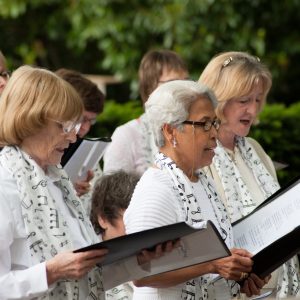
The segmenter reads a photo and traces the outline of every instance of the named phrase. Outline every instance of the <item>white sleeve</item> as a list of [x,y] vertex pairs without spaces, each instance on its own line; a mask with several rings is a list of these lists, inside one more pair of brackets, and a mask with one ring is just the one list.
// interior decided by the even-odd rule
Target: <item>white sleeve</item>
[[[9,201],[14,202],[13,196],[6,195],[6,199],[2,192],[0,192],[0,300],[13,299],[31,299],[39,296],[46,292],[48,288],[45,263],[41,263],[31,267],[25,266],[28,262],[25,255],[23,255],[23,251],[30,251],[22,247],[18,247],[17,240],[22,240],[23,237],[18,236],[18,235],[15,217],[12,210],[6,202]],[[12,259],[12,257],[17,255],[23,258],[19,260],[19,265],[15,265]]]
[[127,234],[153,228],[171,224],[180,221],[180,215],[178,202],[171,187],[165,182],[160,181],[161,177],[153,177],[146,180],[141,180],[137,185],[129,205],[124,215],[124,221]]
[[133,137],[132,138],[127,126],[123,126],[116,128],[112,136],[112,141],[106,150],[104,156],[103,161],[104,159],[104,165],[103,169],[104,173],[116,171],[121,169],[127,171],[135,171],[135,164],[134,157],[132,149],[132,145],[134,144]]

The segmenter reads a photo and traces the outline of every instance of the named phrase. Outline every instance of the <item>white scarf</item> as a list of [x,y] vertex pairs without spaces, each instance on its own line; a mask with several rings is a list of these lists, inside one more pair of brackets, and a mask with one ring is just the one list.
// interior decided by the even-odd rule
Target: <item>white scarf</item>
[[[227,201],[227,206],[228,212],[232,221],[233,222],[249,214],[258,204],[252,197],[236,165],[219,141],[218,146],[215,150],[215,154],[213,161],[215,167],[221,180]],[[280,187],[278,183],[267,170],[252,145],[243,137],[236,137],[236,146],[240,152],[243,159],[246,164],[252,172],[254,177],[264,196],[264,199],[266,199],[276,192]],[[300,296],[300,281],[299,264],[297,256],[295,256],[283,265],[279,272],[277,291],[278,290],[277,296],[281,297],[285,297],[289,295],[296,296]]]
[[[193,189],[189,180],[182,170],[177,167],[175,162],[168,157],[161,153],[155,155],[155,163],[159,169],[166,169],[174,184],[174,190],[180,200],[180,206],[184,206],[185,216],[185,222],[194,227],[200,222],[202,222],[207,219],[202,214],[200,206],[196,196],[194,194]],[[215,225],[229,248],[233,247],[232,228],[223,203],[218,198],[218,196],[213,186],[203,172],[199,171],[197,175],[199,179],[198,183],[202,185],[207,196],[207,201],[209,201],[213,209],[217,221],[219,222]],[[210,294],[211,287],[208,286],[213,278],[213,276],[208,274],[186,282],[186,286],[182,291],[182,298],[187,300],[192,299],[211,299],[215,296]],[[239,293],[239,288],[237,283],[233,281],[226,281],[226,285],[230,291],[233,298]]]
[[[227,201],[227,206],[228,212],[232,221],[233,222],[250,213],[258,204],[252,197],[250,192],[241,175],[238,168],[219,141],[218,146],[215,150],[215,155],[213,159],[214,164],[222,183]],[[270,174],[247,139],[239,136],[236,140],[236,146],[240,152],[243,159],[246,164],[253,173],[255,179],[260,187],[265,199],[272,195],[276,191],[280,188],[279,184],[277,182]]]
[[[48,182],[44,172],[33,159],[17,147],[6,146],[0,153],[0,163],[11,171],[16,182],[20,197],[21,207],[28,239],[31,256],[35,258],[34,261],[43,262],[52,258],[59,252],[69,250],[74,250],[71,238],[70,229],[67,223],[55,204],[55,199],[53,199],[48,189]],[[75,193],[68,177],[62,168],[54,166],[49,166],[48,171],[58,176],[59,181],[55,182],[62,192],[65,203],[71,212],[78,221],[84,238],[91,244],[99,241],[80,202]],[[55,283],[55,287],[50,291],[37,299],[73,300],[77,300],[81,299],[78,280],[61,280]],[[97,267],[88,273],[89,295],[86,299],[88,300],[104,299],[102,281],[102,269]]]

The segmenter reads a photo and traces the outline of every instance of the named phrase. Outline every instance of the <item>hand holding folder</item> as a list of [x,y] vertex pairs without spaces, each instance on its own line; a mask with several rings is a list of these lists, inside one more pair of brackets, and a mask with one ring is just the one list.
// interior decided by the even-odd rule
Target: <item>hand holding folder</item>
[[300,251],[300,178],[298,177],[288,185],[278,191],[258,207],[251,213],[233,224],[233,232],[236,246],[246,249],[254,254],[253,259],[254,263],[253,268],[253,272],[261,277],[264,277],[272,272]]
[[160,273],[193,265],[228,256],[230,252],[214,225],[211,221],[202,222],[202,227],[197,229],[189,226],[184,222],[177,223],[130,234],[108,240],[73,251],[80,252],[95,249],[107,248],[108,252],[101,264],[103,267],[120,260],[129,259],[139,253],[144,249],[153,249],[156,245],[164,243],[168,241],[174,241],[180,238],[180,247],[177,248],[157,259],[151,260],[151,271],[149,275],[159,274]]

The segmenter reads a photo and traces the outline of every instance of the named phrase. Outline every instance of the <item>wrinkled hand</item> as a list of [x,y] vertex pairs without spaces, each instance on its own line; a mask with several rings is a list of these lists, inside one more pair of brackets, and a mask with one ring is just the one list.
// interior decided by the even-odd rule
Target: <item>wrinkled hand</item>
[[243,285],[241,288],[241,292],[246,294],[248,298],[254,295],[259,295],[262,288],[266,283],[268,283],[271,278],[271,275],[269,275],[262,279],[255,274],[253,273],[251,273],[248,278],[244,281]]
[[140,265],[148,263],[153,259],[155,259],[159,258],[165,254],[166,253],[170,252],[174,249],[180,246],[180,240],[178,239],[174,241],[168,241],[162,244],[157,244],[154,250],[142,250],[137,256],[138,264]]
[[92,170],[88,170],[86,179],[82,181],[77,181],[74,185],[76,192],[79,197],[89,192],[89,191],[91,187],[90,181],[94,178],[94,172]]
[[214,267],[214,272],[212,273],[217,273],[224,278],[233,280],[238,281],[241,279],[241,274],[244,273],[248,273],[252,270],[253,261],[251,260],[252,254],[246,250],[234,248],[230,250],[232,255],[224,258],[212,261],[212,263]]
[[63,252],[58,254],[54,257],[46,262],[46,269],[48,285],[62,279],[80,279],[90,271],[97,264],[101,262],[108,251],[107,249],[102,249],[98,250],[94,250],[83,252],[78,253],[68,252]]

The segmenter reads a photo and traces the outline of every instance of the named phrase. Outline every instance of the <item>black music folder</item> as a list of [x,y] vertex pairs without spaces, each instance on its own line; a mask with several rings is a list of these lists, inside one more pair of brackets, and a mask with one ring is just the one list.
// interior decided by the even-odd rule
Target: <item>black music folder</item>
[[236,247],[244,248],[254,254],[253,259],[254,263],[252,271],[263,278],[272,272],[295,255],[300,252],[300,177],[298,177],[289,184],[279,190],[266,200],[248,215],[233,223],[233,232]]
[[184,222],[177,223],[147,230],[126,235],[116,238],[108,240],[73,251],[76,252],[88,251],[92,249],[97,249],[106,248],[109,250],[101,265],[105,266],[115,262],[129,258],[139,253],[144,249],[152,250],[157,245],[169,241],[173,241],[180,238],[180,246],[169,253],[165,253],[162,257],[151,261],[151,275],[185,267],[232,255],[224,242],[215,226],[210,220],[202,223],[202,228],[196,229],[188,225]]
[[100,160],[104,154],[106,148],[111,141],[111,139],[107,137],[102,138],[78,138],[76,142],[70,145],[66,150],[61,160],[61,164],[69,176],[71,181],[74,183],[78,180],[83,180],[86,178],[88,170],[92,170]]

